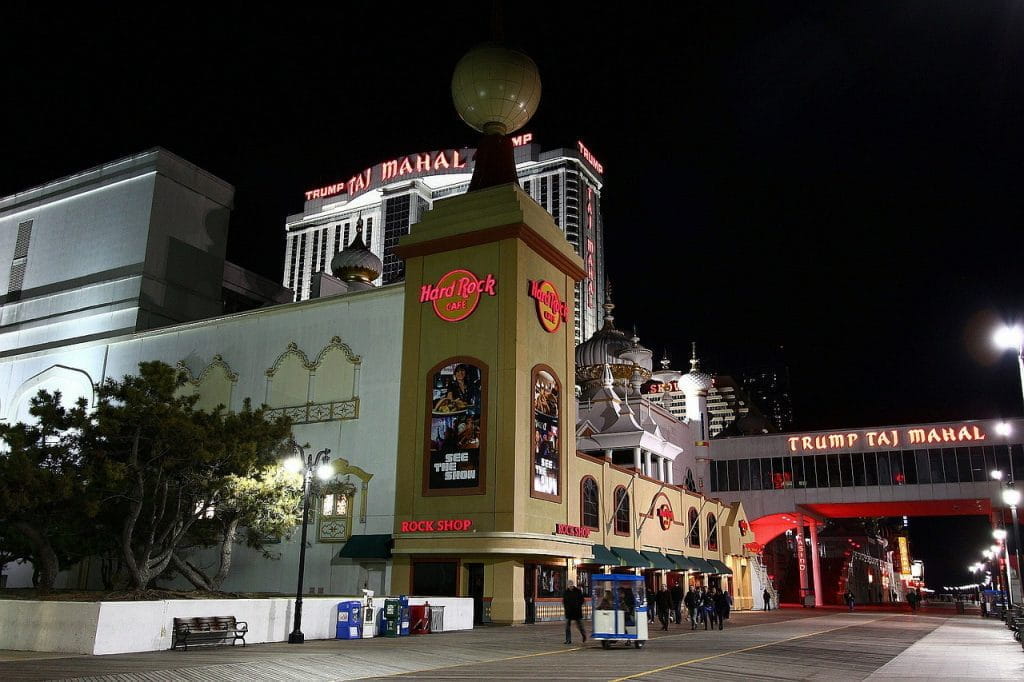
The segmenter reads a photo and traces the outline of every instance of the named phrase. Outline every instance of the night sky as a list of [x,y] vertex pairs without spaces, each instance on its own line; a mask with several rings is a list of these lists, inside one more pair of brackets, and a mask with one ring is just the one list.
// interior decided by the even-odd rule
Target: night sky
[[[644,344],[685,366],[690,340],[697,340],[706,368],[730,374],[782,351],[791,372],[797,429],[832,428],[1020,415],[1023,409],[1014,356],[993,351],[987,338],[996,321],[1024,316],[1021,194],[1024,112],[1024,4],[930,0],[918,2],[835,2],[679,3],[670,11],[651,2],[505,4],[505,38],[535,58],[545,87],[539,111],[527,128],[546,150],[583,140],[606,168],[604,195],[607,271],[614,284],[617,322],[626,329],[636,323]],[[301,211],[304,190],[335,182],[384,159],[419,151],[476,144],[476,136],[457,118],[448,92],[452,70],[461,54],[488,37],[489,3],[349,3],[326,10],[312,5],[248,3],[215,10],[209,4],[107,8],[15,3],[6,5],[3,50],[4,131],[0,191],[4,196],[159,144],[236,186],[228,259],[281,281],[285,215]]]

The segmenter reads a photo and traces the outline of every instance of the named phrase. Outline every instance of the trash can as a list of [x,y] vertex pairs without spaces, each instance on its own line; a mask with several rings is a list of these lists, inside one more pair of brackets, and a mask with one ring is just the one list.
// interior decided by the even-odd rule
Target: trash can
[[362,604],[358,601],[346,601],[338,604],[336,635],[336,639],[357,639],[361,638],[362,625]]
[[410,633],[410,609],[407,596],[400,596],[399,599],[400,608],[399,621],[399,636],[408,636]]
[[429,605],[415,605],[409,607],[410,622],[410,631],[411,635],[426,634],[430,632],[430,628]]
[[401,609],[400,603],[398,599],[386,599],[384,606],[380,631],[381,635],[387,637],[397,637],[399,632],[399,625]]
[[444,630],[443,624],[444,606],[430,606],[430,630],[432,633],[441,632]]

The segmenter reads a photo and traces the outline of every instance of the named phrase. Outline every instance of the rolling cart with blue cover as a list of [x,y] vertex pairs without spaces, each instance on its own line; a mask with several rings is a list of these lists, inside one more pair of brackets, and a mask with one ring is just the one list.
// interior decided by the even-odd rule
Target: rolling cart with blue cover
[[622,641],[627,647],[631,645],[637,649],[643,648],[648,636],[648,619],[643,577],[625,574],[596,574],[591,576],[592,616],[592,639],[601,640],[603,648],[608,649],[615,641]]

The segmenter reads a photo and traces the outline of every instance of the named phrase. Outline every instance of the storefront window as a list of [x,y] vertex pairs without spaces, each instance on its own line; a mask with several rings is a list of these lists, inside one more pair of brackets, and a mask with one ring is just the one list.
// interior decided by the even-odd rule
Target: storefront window
[[424,494],[470,494],[483,492],[483,443],[487,440],[482,416],[486,414],[484,402],[485,390],[485,371],[474,361],[462,360],[443,364],[429,377],[431,388],[431,417],[428,437]]
[[457,596],[458,561],[414,561],[413,566],[412,593],[417,595],[434,596]]
[[539,567],[539,577],[537,585],[537,597],[541,598],[562,597],[565,590],[567,570],[564,566],[560,567],[556,566],[545,566],[543,565]]

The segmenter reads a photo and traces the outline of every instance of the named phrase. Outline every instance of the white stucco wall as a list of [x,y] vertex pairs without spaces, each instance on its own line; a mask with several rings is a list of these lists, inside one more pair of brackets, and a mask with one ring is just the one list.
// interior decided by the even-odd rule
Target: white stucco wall
[[[358,390],[360,405],[358,418],[294,426],[295,440],[315,450],[330,448],[332,459],[340,458],[372,474],[367,493],[366,521],[359,521],[361,489],[354,504],[352,534],[391,534],[393,527],[395,475],[403,313],[403,287],[399,285],[341,296],[295,303],[138,334],[0,360],[0,413],[10,421],[27,414],[26,403],[40,387],[59,389],[60,372],[47,371],[55,367],[72,368],[75,381],[65,389],[69,397],[79,394],[81,371],[95,383],[137,372],[139,361],[160,360],[172,365],[183,360],[196,377],[219,355],[239,377],[232,391],[232,409],[239,409],[247,396],[258,406],[267,398],[267,371],[292,341],[312,360],[336,335],[361,358]],[[294,537],[270,548],[282,558],[276,561],[239,546],[225,590],[292,594],[296,585],[299,528]],[[305,586],[315,594],[356,592],[362,585],[359,563],[333,561],[342,544],[316,542],[316,524],[310,524],[311,545],[307,553]],[[8,587],[26,587],[24,571],[11,575]],[[95,570],[89,585],[75,585],[67,575],[62,585],[97,587]],[[369,587],[386,590],[390,582],[388,574],[383,585]]]
[[[0,600],[0,649],[42,651],[89,654],[107,654],[166,650],[172,646],[173,618],[231,616],[248,624],[247,644],[285,641],[293,627],[294,599],[272,599],[204,600],[185,600],[83,603]],[[357,597],[333,597],[328,598],[304,598],[303,605],[302,631],[306,639],[330,639],[336,636],[337,604]],[[444,606],[444,631],[472,629],[473,604],[471,598],[429,598],[431,605]],[[375,610],[383,608],[385,597],[374,597]],[[427,599],[410,597],[410,605],[423,604]]]

